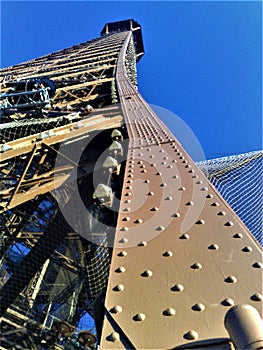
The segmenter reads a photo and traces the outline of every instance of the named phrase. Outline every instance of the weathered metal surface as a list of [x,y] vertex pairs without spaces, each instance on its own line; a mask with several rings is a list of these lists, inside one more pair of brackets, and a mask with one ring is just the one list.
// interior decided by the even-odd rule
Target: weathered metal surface
[[261,251],[253,237],[197,167],[171,133],[158,118],[126,78],[124,65],[125,53],[131,34],[128,35],[119,57],[117,76],[118,87],[130,140],[121,203],[106,299],[106,313],[101,342],[102,349],[125,348],[124,337],[136,349],[164,349],[173,348],[183,345],[197,347],[199,342],[216,347],[216,343],[224,342],[228,335],[224,327],[224,317],[229,307],[235,304],[244,303],[252,305],[260,311],[262,306],[262,276]]

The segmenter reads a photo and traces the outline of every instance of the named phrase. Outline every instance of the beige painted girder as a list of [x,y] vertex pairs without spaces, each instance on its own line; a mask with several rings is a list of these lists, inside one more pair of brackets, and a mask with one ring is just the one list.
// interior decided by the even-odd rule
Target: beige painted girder
[[118,221],[105,304],[106,310],[101,340],[101,349],[122,349],[124,345],[122,338],[128,339],[134,349],[172,349],[183,345],[187,348],[214,348],[231,349],[232,345],[224,325],[224,318],[227,311],[233,304],[251,304],[261,313],[262,307],[262,251],[255,239],[233,211],[208,181],[173,135],[154,113],[126,78],[123,64],[129,35],[119,57],[117,76],[118,87],[130,140]]

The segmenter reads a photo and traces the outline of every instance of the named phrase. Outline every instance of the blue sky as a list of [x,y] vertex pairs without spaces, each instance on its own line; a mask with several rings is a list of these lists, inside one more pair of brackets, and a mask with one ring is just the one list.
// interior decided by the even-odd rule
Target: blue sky
[[[169,1],[165,2],[151,1],[105,1],[2,1],[1,11],[2,27],[2,67],[16,64],[97,37],[105,23],[134,17],[142,26],[145,54],[138,65],[139,90],[148,102],[165,108],[179,116],[193,131],[200,143],[208,159],[231,154],[244,153],[262,148],[262,3],[258,1]],[[170,117],[168,122],[173,128],[173,121]]]

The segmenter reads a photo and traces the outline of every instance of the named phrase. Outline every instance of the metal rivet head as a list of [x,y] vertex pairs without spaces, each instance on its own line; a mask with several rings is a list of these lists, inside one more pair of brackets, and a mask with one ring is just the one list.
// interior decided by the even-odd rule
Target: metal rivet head
[[219,206],[219,203],[218,202],[214,202],[210,205],[213,206]]
[[146,317],[145,314],[141,313],[139,313],[137,314],[133,317],[134,322],[135,321],[144,321]]
[[206,198],[213,198],[213,194],[207,194]]
[[176,292],[182,292],[184,290],[184,286],[181,284],[175,284],[172,288],[171,286],[171,291]]
[[192,306],[192,310],[200,312],[205,310],[205,306],[201,303],[198,303]]
[[137,244],[137,245],[141,247],[143,246],[147,246],[147,242],[146,241],[142,241]]
[[154,194],[154,192],[148,192],[148,194],[146,195],[153,196]]
[[123,209],[123,212],[130,212],[131,209],[128,207],[127,207]]
[[144,183],[150,183],[150,181],[151,180],[148,179],[144,180]]
[[122,311],[122,307],[119,305],[117,305],[113,307],[110,309],[111,314],[112,313],[121,313]]
[[127,256],[127,252],[125,251],[120,251],[117,255],[117,256],[122,257],[123,257]]
[[162,187],[167,187],[167,183],[163,183],[159,186]]
[[158,207],[154,207],[149,210],[153,211],[158,211],[160,209]]
[[132,200],[128,199],[123,202],[126,204],[128,204],[132,202],[130,201]]
[[198,184],[202,184],[204,182],[201,180],[199,180],[195,183]]
[[199,220],[195,222],[197,223],[196,224],[200,225],[205,224],[205,221],[203,220]]
[[212,245],[208,246],[208,249],[213,250],[218,250],[219,248],[220,247],[216,244],[210,244]]
[[186,189],[186,188],[182,186],[177,189],[180,191],[185,191]]
[[248,246],[245,247],[241,249],[243,250],[241,251],[246,252],[252,252],[252,248]]
[[191,237],[187,234],[184,234],[180,236],[179,239],[188,239]]
[[167,308],[167,309],[163,311],[163,315],[166,316],[172,316],[176,314],[176,313],[175,309],[171,308]]
[[255,268],[263,268],[263,263],[261,262],[255,262],[252,266]]
[[122,273],[126,271],[125,267],[121,266],[116,269],[115,270],[116,273]]
[[111,333],[106,339],[109,341],[115,342],[120,340],[120,336],[119,333],[115,332]]
[[128,239],[126,238],[121,238],[119,241],[119,243],[127,243],[128,241]]
[[120,284],[117,285],[113,287],[113,291],[120,292],[118,291],[123,291],[124,289],[124,285]]
[[208,187],[203,187],[199,190],[204,191],[208,191]]
[[170,216],[175,217],[180,217],[180,213],[176,212],[178,213],[174,213]]
[[163,174],[160,172],[158,172],[155,174],[161,176]]
[[220,303],[224,306],[233,306],[234,305],[234,301],[230,298],[227,298],[225,299]]
[[227,276],[229,277],[225,278],[225,282],[228,283],[236,283],[237,282],[237,278],[236,277],[231,275],[232,276]]
[[125,217],[121,220],[124,221],[130,221],[130,217]]
[[165,257],[172,257],[173,256],[173,252],[171,251],[165,251],[162,255]]
[[151,163],[150,165],[151,167],[155,167],[156,165],[156,163]]
[[233,238],[243,238],[243,235],[241,233],[237,233],[233,235]]
[[195,264],[191,265],[191,268],[197,270],[203,269],[202,268],[202,267],[201,263],[193,263]]
[[183,337],[188,340],[197,340],[198,338],[198,333],[196,331],[192,330],[188,331],[187,333],[185,333]]
[[216,214],[220,216],[225,216],[227,214],[223,211],[221,211]]
[[174,167],[172,165],[168,165],[167,168],[170,169]]
[[[120,229],[122,231],[128,231],[130,229],[126,226]],[[120,243],[124,243],[126,242],[122,242]]]
[[166,197],[165,200],[167,200],[171,201],[172,199],[172,197],[170,196]]
[[192,201],[190,201],[185,204],[188,206],[194,205],[194,202]]
[[258,293],[256,293],[251,296],[251,300],[255,301],[259,301],[263,300],[263,298],[262,294]]
[[[192,176],[192,178],[198,178],[199,176],[195,174],[195,175]],[[188,171],[191,172],[195,172],[192,170]]]
[[225,226],[232,226],[235,224],[231,221],[229,221],[225,223]]
[[145,169],[141,170],[141,173],[146,173],[147,171],[148,170]]
[[151,270],[146,270],[140,274],[142,275],[140,276],[145,277],[152,277],[153,273]]
[[163,226],[158,226],[156,229],[156,231],[161,231],[165,230],[165,227]]

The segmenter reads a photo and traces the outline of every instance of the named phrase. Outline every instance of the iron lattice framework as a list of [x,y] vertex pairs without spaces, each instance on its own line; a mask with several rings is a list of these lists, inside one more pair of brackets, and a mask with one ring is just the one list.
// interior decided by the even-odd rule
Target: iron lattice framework
[[232,348],[233,344],[224,326],[224,318],[228,309],[235,304],[249,304],[260,310],[262,298],[261,291],[261,259],[259,246],[253,237],[191,159],[171,133],[153,112],[137,90],[136,63],[144,53],[140,26],[133,20],[105,24],[100,38],[2,70],[1,141],[1,313],[2,349],[82,349],[93,348],[98,344],[104,349],[139,348],[174,348],[180,346],[191,347]]

